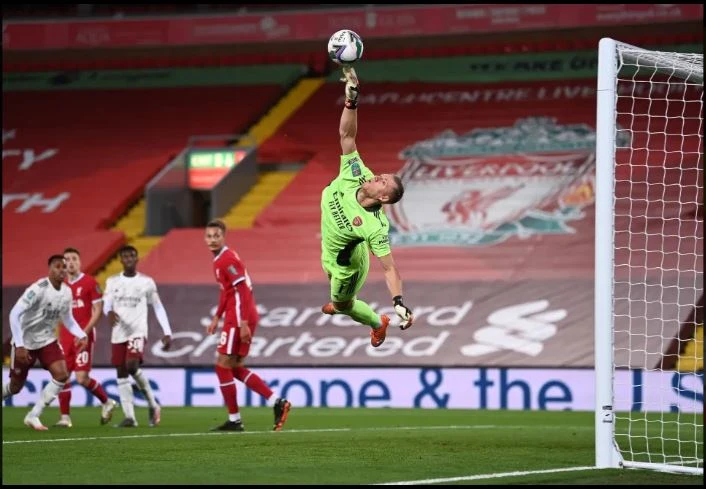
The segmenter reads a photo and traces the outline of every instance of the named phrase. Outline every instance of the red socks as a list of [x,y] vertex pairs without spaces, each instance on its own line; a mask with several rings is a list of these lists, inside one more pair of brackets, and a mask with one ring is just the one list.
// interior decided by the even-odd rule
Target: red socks
[[244,383],[249,388],[262,396],[266,399],[269,399],[273,392],[263,380],[256,374],[244,367],[237,367],[232,370],[235,378]]
[[222,367],[216,364],[215,368],[220,384],[220,388],[229,414],[234,414],[239,412],[239,408],[237,402],[237,394],[233,372],[230,368]]

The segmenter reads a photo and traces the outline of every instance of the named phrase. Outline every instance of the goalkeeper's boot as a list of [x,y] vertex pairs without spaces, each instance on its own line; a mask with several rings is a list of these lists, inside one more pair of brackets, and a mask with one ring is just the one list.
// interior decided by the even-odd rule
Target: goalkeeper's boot
[[371,344],[373,347],[377,347],[381,345],[385,340],[386,336],[386,331],[388,327],[390,322],[390,318],[386,315],[381,315],[380,318],[381,325],[377,328],[371,329],[370,335],[371,337]]
[[333,304],[333,303],[330,302],[326,304],[321,308],[322,313],[330,315],[333,315],[337,313],[337,312]]
[[227,420],[226,422],[219,426],[211,429],[211,431],[229,431],[244,432],[244,427],[241,421],[233,421]]
[[291,408],[291,403],[285,399],[279,398],[276,402],[274,406],[274,426],[273,431],[280,431],[282,428],[288,417],[288,414]]

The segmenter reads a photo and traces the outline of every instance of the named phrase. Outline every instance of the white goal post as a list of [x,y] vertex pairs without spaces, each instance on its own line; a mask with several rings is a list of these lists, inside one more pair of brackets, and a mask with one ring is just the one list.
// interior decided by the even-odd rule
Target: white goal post
[[[680,327],[703,302],[703,55],[651,51],[606,38],[599,43],[596,136],[595,276],[595,461],[598,468],[646,468],[664,471],[703,474],[703,371],[679,372],[664,365],[667,345],[679,338]],[[686,389],[681,381],[695,382]],[[662,401],[651,405],[649,398]]]

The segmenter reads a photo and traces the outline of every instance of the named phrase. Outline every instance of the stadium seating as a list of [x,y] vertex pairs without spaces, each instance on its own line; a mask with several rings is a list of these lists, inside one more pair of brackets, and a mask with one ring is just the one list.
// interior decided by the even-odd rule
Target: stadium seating
[[[242,254],[260,283],[305,283],[326,281],[319,264],[320,244],[317,239],[320,217],[319,203],[321,191],[338,172],[340,148],[338,138],[342,84],[329,83],[324,85],[272,136],[258,149],[261,163],[280,161],[309,161],[292,181],[255,220],[255,229],[235,232],[228,237]],[[377,173],[398,172],[406,162],[398,156],[401,150],[420,141],[430,139],[449,128],[461,134],[475,128],[512,126],[518,117],[535,116],[556,117],[563,124],[590,123],[595,115],[595,99],[589,96],[572,102],[572,110],[567,112],[565,104],[550,100],[518,102],[513,104],[444,102],[439,95],[432,104],[423,102],[404,104],[362,103],[359,112],[358,147],[365,162]],[[486,280],[541,277],[593,277],[592,208],[587,208],[585,218],[571,223],[576,232],[552,236],[538,235],[522,240],[514,236],[501,245],[471,248],[457,247],[436,248],[432,247],[395,248],[395,257],[406,280],[435,281],[462,281],[470,278]],[[202,258],[192,265],[191,258],[184,260],[184,243],[191,242],[197,256],[201,247],[200,231],[175,230],[169,233],[143,265],[162,280],[177,281],[186,274],[196,281],[200,275],[206,284],[212,280]],[[402,98],[412,95],[469,91],[468,84],[390,83],[365,83],[364,94],[379,97],[383,94],[397,93]],[[547,89],[564,84],[541,82],[528,82],[523,84],[473,85],[473,89],[498,90],[521,86],[529,90]],[[378,266],[371,266],[371,280],[383,279]],[[594,81],[569,82],[574,87],[592,87]],[[569,247],[573,253],[552,253],[558,247]],[[168,267],[162,265],[180,260],[179,265]]]
[[[3,284],[28,284],[46,272],[46,257],[69,246],[81,248],[85,270],[93,272],[123,243],[122,234],[106,230],[143,193],[146,183],[175,155],[185,147],[190,136],[199,135],[241,133],[282,95],[284,88],[276,83],[256,86],[240,86],[111,90],[64,90],[3,92],[3,197],[3,276]],[[39,162],[23,165],[28,149]],[[53,208],[38,204],[58,197]]]

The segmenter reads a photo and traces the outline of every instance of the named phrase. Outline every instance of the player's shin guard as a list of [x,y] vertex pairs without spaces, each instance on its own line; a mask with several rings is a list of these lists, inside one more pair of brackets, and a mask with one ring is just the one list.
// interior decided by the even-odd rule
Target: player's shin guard
[[230,416],[239,413],[239,408],[237,402],[237,394],[234,376],[232,369],[218,365],[215,368],[219,381],[221,391]]
[[67,381],[64,385],[63,389],[58,395],[58,397],[60,412],[63,415],[68,415],[70,414],[71,390],[71,382]]
[[35,404],[31,411],[32,416],[39,417],[42,413],[44,408],[54,400],[64,387],[64,382],[58,382],[52,378],[49,383],[45,386],[40,395],[40,399]]
[[341,313],[347,315],[358,322],[376,328],[380,326],[380,318],[368,304],[360,300],[356,300],[351,308],[344,311],[338,311]]
[[250,370],[244,367],[237,367],[233,369],[233,373],[236,379],[244,383],[247,387],[260,395],[269,401],[271,401],[271,405],[268,401],[268,405],[272,406],[276,400],[277,397],[262,378]]
[[139,368],[133,376],[138,385],[145,396],[148,402],[150,407],[155,408],[157,404],[154,394],[149,383],[149,381],[141,369]]
[[117,379],[120,402],[125,418],[135,420],[134,405],[134,401],[131,383],[128,377]]

